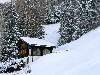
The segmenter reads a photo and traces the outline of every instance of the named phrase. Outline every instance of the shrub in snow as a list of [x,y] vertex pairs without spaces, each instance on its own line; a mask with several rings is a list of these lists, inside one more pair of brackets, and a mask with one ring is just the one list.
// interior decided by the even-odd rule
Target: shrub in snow
[[26,63],[24,59],[14,59],[12,60],[0,63],[0,73],[7,73],[8,71],[8,73],[21,70],[22,67],[25,67],[25,63]]
[[27,66],[22,70],[26,73],[31,73],[31,67],[30,69],[29,65],[25,65]]

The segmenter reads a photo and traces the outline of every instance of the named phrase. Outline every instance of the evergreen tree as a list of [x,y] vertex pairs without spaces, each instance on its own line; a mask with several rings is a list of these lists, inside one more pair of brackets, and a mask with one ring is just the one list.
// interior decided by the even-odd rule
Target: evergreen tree
[[17,7],[17,11],[20,16],[20,20],[19,21],[21,28],[23,32],[22,31],[23,36],[34,37],[38,38],[42,38],[44,34],[43,28],[42,28],[41,24],[45,23],[42,21],[44,21],[43,17],[44,19],[43,14],[43,9],[42,11],[43,7],[42,4],[43,6],[43,2],[42,2],[39,0],[33,0],[35,1],[31,0],[25,0],[20,3],[22,4],[19,4],[19,0],[17,0],[17,4],[16,2]]
[[12,3],[14,2],[9,2],[11,3],[6,3],[4,4],[4,8],[3,15],[4,21],[3,30],[4,28],[2,39],[2,43],[1,48],[2,46],[1,51],[2,49],[1,53],[0,57],[1,55],[0,62],[1,62],[0,69],[1,67],[0,73],[3,72],[13,72],[15,68],[16,69],[19,69],[23,66],[25,65],[25,61],[22,60],[24,59],[18,59],[18,49],[19,51],[17,44],[17,43],[21,36],[22,36],[20,32],[21,30],[20,31],[20,26],[18,24],[19,17],[17,13],[16,12],[16,8],[15,4]]
[[3,21],[3,15],[2,17],[3,13],[3,7],[4,9],[3,5],[4,6],[1,2],[0,5],[0,51],[1,53],[1,48],[2,36],[3,30],[2,26],[4,22]]
[[19,31],[19,27],[17,22],[18,18],[18,16],[16,12],[15,5],[12,4],[12,3],[8,3],[10,4],[7,4],[6,8],[4,10],[4,15],[5,29],[4,33],[5,31],[5,33],[3,37],[2,48],[2,55],[1,53],[2,56],[1,61],[4,62],[8,60],[9,62],[12,58],[16,58],[14,59],[18,58],[18,49],[16,45],[17,41],[18,43],[19,38],[21,35],[21,33]]
[[72,41],[78,39],[78,38],[92,29],[96,28],[98,25],[97,23],[99,22],[97,13],[96,2],[95,0],[76,0],[78,1],[74,0],[76,1],[71,0],[67,0],[63,3],[63,7],[64,9],[62,10],[61,17],[61,26],[60,31],[59,31],[61,36],[59,40],[59,45],[60,45],[71,42]]
[[[43,18],[44,14],[42,8],[43,10],[43,8],[42,4],[44,3],[39,0],[34,0],[36,1],[30,1],[29,5],[30,3],[29,10],[29,16],[28,14],[29,18],[29,24],[28,24],[30,31],[29,29],[30,37],[40,38],[43,38],[44,33],[43,28],[41,25],[45,22],[43,22],[44,19]],[[42,21],[42,19],[43,19],[43,20]]]
[[75,27],[76,23],[75,16],[75,11],[76,5],[75,1],[69,0],[68,0],[64,2],[62,6],[64,7],[61,7],[65,9],[62,10],[61,17],[61,23],[60,34],[61,36],[59,40],[59,45],[61,45],[67,43],[68,43],[73,40],[73,33],[75,32],[76,28]]
[[57,0],[45,0],[45,18],[46,24],[50,24],[54,23],[52,24],[59,22],[59,18],[60,20],[59,15],[59,9],[58,11],[59,5]]

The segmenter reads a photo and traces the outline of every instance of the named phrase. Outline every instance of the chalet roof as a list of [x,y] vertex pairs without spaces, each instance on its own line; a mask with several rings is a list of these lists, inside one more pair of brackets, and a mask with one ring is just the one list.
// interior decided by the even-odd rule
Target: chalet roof
[[21,39],[30,45],[39,46],[51,47],[55,47],[55,45],[45,40],[36,38],[24,37],[20,37]]

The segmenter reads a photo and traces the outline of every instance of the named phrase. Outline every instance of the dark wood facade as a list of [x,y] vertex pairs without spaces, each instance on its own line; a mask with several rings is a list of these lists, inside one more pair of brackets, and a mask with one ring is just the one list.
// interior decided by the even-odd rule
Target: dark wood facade
[[26,57],[30,54],[29,53],[28,50],[29,52],[27,43],[23,42],[25,41],[19,40],[17,44],[18,48],[18,51],[19,57],[23,57],[21,58]]
[[48,47],[45,46],[47,45],[43,45],[37,46],[34,44],[29,45],[28,43],[22,40],[19,40],[17,44],[17,45],[19,49],[18,54],[19,52],[19,58],[21,58],[26,57],[30,55],[31,56],[42,56],[46,54],[52,53],[52,49],[53,51],[54,46]]

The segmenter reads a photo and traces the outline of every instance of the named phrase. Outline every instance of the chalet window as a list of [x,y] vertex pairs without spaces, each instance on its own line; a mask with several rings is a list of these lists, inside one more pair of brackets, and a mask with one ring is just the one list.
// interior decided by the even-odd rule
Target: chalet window
[[45,48],[43,51],[43,55],[49,54],[51,52],[49,50]]
[[33,55],[40,55],[41,53],[40,49],[39,48],[35,48],[33,51]]
[[40,49],[38,47],[37,51],[37,55],[40,55],[41,53]]
[[22,50],[20,50],[19,53],[19,55],[23,55],[26,54],[26,49]]

